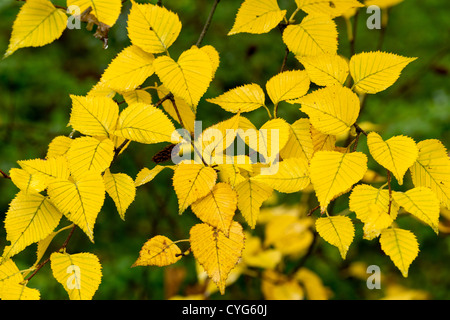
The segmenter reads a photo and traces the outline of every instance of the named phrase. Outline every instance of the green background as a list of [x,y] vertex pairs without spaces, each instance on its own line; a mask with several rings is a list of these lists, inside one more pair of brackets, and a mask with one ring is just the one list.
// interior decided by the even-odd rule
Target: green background
[[[131,5],[128,0],[124,5],[121,16],[109,33],[109,49],[103,50],[101,42],[82,26],[82,30],[65,30],[61,38],[50,45],[39,48],[23,48],[0,62],[0,169],[6,172],[17,165],[16,161],[44,157],[49,143],[56,135],[68,135],[72,130],[67,126],[71,107],[70,94],[85,95],[98,80],[110,61],[124,48],[130,44],[126,29],[126,18]],[[439,139],[450,148],[450,25],[448,16],[450,2],[441,0],[406,0],[390,11],[388,26],[382,46],[383,50],[419,59],[407,66],[399,80],[385,92],[369,96],[359,122],[367,121],[380,126],[380,132],[385,139],[398,134],[408,135],[417,141],[433,138]],[[94,299],[164,299],[164,268],[130,268],[144,242],[153,235],[162,234],[174,239],[188,238],[189,227],[199,221],[189,211],[178,217],[176,196],[171,185],[171,170],[164,170],[153,182],[137,189],[136,200],[127,211],[125,222],[120,219],[111,199],[107,197],[95,227],[95,245],[78,229],[69,244],[68,253],[93,252],[100,258],[103,268],[103,279]],[[448,266],[450,259],[450,237],[445,234],[435,235],[430,228],[410,218],[401,218],[398,225],[412,230],[417,235],[420,245],[420,253],[411,266],[408,279],[403,278],[390,260],[380,250],[378,241],[361,240],[362,226],[356,225],[357,233],[346,260],[342,261],[336,249],[321,242],[305,265],[319,275],[326,286],[333,290],[333,299],[376,299],[385,296],[383,290],[368,291],[365,282],[345,275],[345,270],[352,262],[363,261],[368,264],[377,264],[390,280],[409,288],[426,290],[432,299],[450,299],[450,272]],[[228,36],[241,1],[221,0],[210,29],[202,44],[212,44],[220,53],[221,63],[214,80],[204,98],[214,97],[236,86],[253,82],[262,86],[279,71],[286,49],[276,28],[264,35],[241,34]],[[211,7],[213,0],[163,0],[164,5],[179,15],[183,28],[178,39],[170,49],[171,56],[176,57],[196,42]],[[134,178],[142,167],[153,167],[152,156],[165,145],[145,145],[132,144],[113,166],[112,172],[125,172]],[[260,288],[260,279],[243,276],[235,284],[227,288],[225,296],[214,294],[211,299],[259,299],[263,297]],[[66,299],[67,295],[60,284],[52,278],[49,264],[30,281],[29,286],[41,290],[41,299]],[[0,55],[6,51],[14,20],[23,2],[2,0],[0,4]],[[370,16],[360,11],[355,52],[375,50],[379,46],[380,30],[368,30],[364,21]],[[204,121],[203,128],[230,116],[217,106],[207,103],[203,99],[198,108],[198,118]],[[0,179],[0,220],[3,221],[9,203],[18,190],[9,180]],[[196,283],[193,259],[191,255],[176,264],[187,268],[186,277],[179,292]],[[343,18],[337,18],[339,33],[339,53],[348,57],[349,53],[345,22]],[[297,107],[281,103],[279,115],[291,123],[303,115]],[[20,268],[25,268],[33,263],[35,258],[35,244],[14,258]],[[257,127],[268,120],[266,111],[262,109],[248,115]],[[295,8],[294,0],[278,0],[280,7],[288,10],[288,17]],[[290,54],[287,61],[287,69],[297,69],[302,66]],[[336,212],[343,210],[349,203],[343,196],[335,205]],[[4,228],[0,228],[0,249],[7,245]],[[293,203],[298,200],[298,196],[283,196],[279,201]],[[64,240],[67,233],[63,233],[55,239],[55,250]],[[396,190],[413,186],[408,175],[404,186],[393,185]],[[363,136],[358,150],[367,151]],[[385,174],[372,161],[371,168]],[[64,5],[64,0],[53,3]],[[149,84],[157,78],[151,77]]]

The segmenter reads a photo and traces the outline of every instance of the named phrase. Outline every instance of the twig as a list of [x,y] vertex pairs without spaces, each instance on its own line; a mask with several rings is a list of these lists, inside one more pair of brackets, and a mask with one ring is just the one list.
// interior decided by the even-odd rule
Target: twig
[[389,203],[388,210],[388,214],[389,216],[391,212],[392,200],[392,195],[391,178],[391,173],[388,169],[387,172],[387,179],[389,191]]
[[199,37],[196,43],[196,46],[199,47],[205,36],[209,28],[214,14],[218,4],[221,1],[219,0],[215,0],[215,1],[207,19],[207,20]]
[[313,208],[308,212],[307,216],[311,216],[314,212],[320,208],[320,205],[317,205],[317,206]]
[[366,136],[368,136],[367,132],[365,132],[356,122],[354,125],[355,128],[357,133],[361,133],[365,135]]
[[0,174],[6,179],[10,179],[11,181],[11,177],[3,171],[0,169]]
[[[77,226],[74,224],[68,236],[64,242],[58,250],[54,252],[60,252],[60,251],[65,249],[67,246]],[[38,271],[50,261],[50,257],[44,261],[39,264],[31,275],[25,279],[26,282],[33,278],[35,274],[37,274]]]

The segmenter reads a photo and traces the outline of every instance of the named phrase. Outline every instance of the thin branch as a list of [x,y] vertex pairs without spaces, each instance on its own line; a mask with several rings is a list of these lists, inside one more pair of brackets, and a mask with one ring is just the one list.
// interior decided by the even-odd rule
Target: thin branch
[[367,132],[365,132],[356,122],[354,125],[355,128],[357,133],[361,133],[365,135],[366,136],[368,136]]
[[387,172],[387,179],[389,191],[389,203],[388,210],[388,214],[389,216],[391,212],[392,200],[392,195],[391,178],[391,173],[388,169]]
[[[67,246],[77,226],[74,224],[68,236],[64,242],[59,249],[54,252],[59,252],[65,249]],[[32,274],[23,281],[26,281],[27,282],[34,277],[37,272],[50,261],[50,257],[49,257],[38,265]]]
[[285,51],[285,55],[283,60],[282,65],[280,69],[280,73],[284,71],[285,69],[288,57],[288,56],[290,52],[287,46],[286,45]]
[[180,124],[184,129],[185,127],[185,126],[183,122],[182,118],[178,109],[174,96],[173,95],[169,98],[174,108]]
[[209,28],[214,14],[218,4],[221,1],[219,0],[215,0],[212,8],[210,12],[206,22],[200,35],[196,43],[196,46],[199,47],[205,36]]
[[2,178],[9,179],[11,180],[11,177],[3,171],[0,169],[0,174],[4,177]]

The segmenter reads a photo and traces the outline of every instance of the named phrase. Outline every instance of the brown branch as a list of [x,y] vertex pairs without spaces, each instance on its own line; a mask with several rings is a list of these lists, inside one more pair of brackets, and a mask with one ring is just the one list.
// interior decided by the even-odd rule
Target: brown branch
[[368,136],[367,132],[365,132],[356,122],[354,125],[355,128],[357,133],[361,133],[365,135],[366,136]]
[[387,172],[387,177],[389,192],[389,203],[388,210],[388,214],[389,216],[391,212],[392,202],[392,195],[391,178],[391,173],[388,169]]
[[196,46],[199,47],[205,36],[209,28],[214,14],[218,4],[221,1],[219,0],[215,0],[215,1],[203,28],[203,29],[196,43]]
[[[59,252],[65,249],[67,246],[77,226],[74,224],[68,236],[64,242],[59,249],[54,252]],[[49,257],[38,265],[32,274],[25,279],[26,282],[33,278],[41,268],[47,264],[50,260],[50,257]]]
[[11,177],[3,171],[0,169],[0,174],[6,179],[10,179],[11,181]]

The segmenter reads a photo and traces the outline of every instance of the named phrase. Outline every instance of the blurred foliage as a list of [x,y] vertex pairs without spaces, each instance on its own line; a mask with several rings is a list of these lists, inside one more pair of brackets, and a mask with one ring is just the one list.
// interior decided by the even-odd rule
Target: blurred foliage
[[[86,30],[66,30],[59,40],[45,47],[21,49],[12,56],[0,62],[0,168],[6,172],[17,165],[16,160],[44,157],[49,143],[55,136],[71,134],[67,125],[71,108],[69,94],[85,95],[98,80],[112,58],[129,44],[126,28],[126,19],[131,3],[126,1],[119,22],[110,30],[108,50],[103,50],[102,43]],[[390,10],[386,33],[366,28],[365,19],[369,16],[362,10],[359,15],[356,37],[356,52],[375,50],[381,43],[383,50],[419,59],[406,68],[398,82],[386,91],[368,97],[360,121],[376,127],[384,138],[403,133],[418,141],[436,137],[450,148],[450,25],[448,17],[450,2],[441,0],[406,0]],[[196,291],[198,283],[194,259],[190,255],[171,267],[130,268],[144,242],[154,235],[163,234],[173,239],[187,239],[189,227],[198,221],[189,211],[178,217],[176,195],[171,187],[171,170],[164,170],[152,183],[138,188],[136,200],[127,212],[125,223],[121,220],[111,199],[107,198],[95,228],[95,244],[90,243],[83,233],[77,230],[68,247],[69,252],[92,252],[99,256],[103,267],[103,281],[94,299],[160,299]],[[316,273],[335,299],[423,298],[450,299],[450,273],[450,236],[442,231],[437,237],[431,229],[410,218],[400,219],[401,226],[415,230],[420,244],[420,255],[411,265],[409,277],[405,279],[386,256],[381,254],[378,242],[362,240],[362,225],[357,225],[355,240],[351,246],[346,260],[342,261],[337,250],[319,239],[315,245],[315,251],[305,261],[304,266]],[[231,28],[241,1],[220,1],[209,32],[202,43],[214,45],[220,53],[221,65],[205,98],[214,97],[238,85],[254,82],[262,85],[279,71],[286,51],[278,29],[264,35],[240,34],[228,37],[227,33]],[[183,26],[181,34],[171,49],[171,55],[175,57],[195,43],[210,10],[211,0],[163,0],[164,6],[178,13]],[[112,167],[115,172],[125,172],[134,178],[143,166],[152,167],[151,157],[164,145],[151,146],[132,144]],[[211,299],[260,299],[264,297],[261,287],[261,278],[245,274],[228,287],[224,296],[213,292]],[[0,5],[0,54],[6,51],[13,23],[22,3],[12,0],[1,0]],[[39,289],[44,299],[66,299],[65,290],[52,278],[50,269],[47,265],[30,282],[31,287]],[[203,101],[198,108],[198,118],[204,121],[203,128],[227,117],[223,110]],[[364,265],[379,264],[383,274],[382,290],[367,290]],[[0,220],[4,220],[8,205],[17,190],[9,180],[0,180]],[[344,18],[336,18],[340,36],[339,54],[349,57],[349,47]],[[291,122],[301,117],[301,111],[287,104],[281,104],[279,115]],[[24,268],[34,262],[33,248],[17,255],[17,265]],[[281,195],[268,206],[281,203],[294,204],[299,202],[298,195]],[[251,120],[258,126],[267,120],[266,111],[260,110],[251,114]],[[348,199],[344,196],[335,203],[334,212],[340,212],[348,207]],[[294,0],[279,0],[280,7],[291,12],[295,9]],[[286,69],[300,68],[300,64],[289,54]],[[286,268],[296,264],[301,257],[291,258],[282,261]],[[63,232],[54,240],[56,249],[67,235]],[[6,245],[3,225],[0,230],[1,248]],[[263,227],[259,226],[251,233],[263,236]],[[361,138],[359,149],[365,151],[365,138]],[[394,185],[395,190],[402,190],[400,186]],[[372,162],[372,169],[380,169]]]

